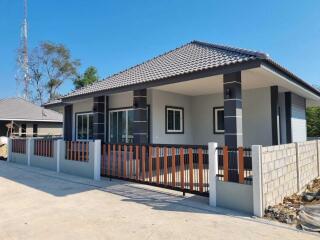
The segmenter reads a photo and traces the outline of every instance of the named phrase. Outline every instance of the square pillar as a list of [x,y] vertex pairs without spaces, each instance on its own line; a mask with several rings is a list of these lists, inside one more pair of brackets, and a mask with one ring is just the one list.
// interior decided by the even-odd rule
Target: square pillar
[[272,145],[278,145],[280,141],[279,135],[279,124],[280,126],[279,117],[279,95],[278,86],[271,86],[270,90],[271,92],[271,116],[272,134]]
[[64,140],[68,141],[72,141],[73,137],[72,138],[73,118],[73,105],[72,104],[64,106],[64,119],[63,123],[64,133]]
[[98,139],[102,141],[104,141],[104,134],[105,114],[105,96],[100,96],[98,97],[94,97],[93,100],[93,137],[94,139]]
[[133,107],[134,111],[133,126],[133,137],[134,135],[133,143],[136,144],[147,144],[149,140],[148,139],[148,125],[147,94],[147,90],[145,89],[141,89],[139,90],[134,90],[133,95]]
[[232,148],[235,148],[239,146],[243,146],[242,118],[242,93],[241,76],[241,72],[236,72],[234,73],[226,74],[223,76],[224,86],[224,120],[225,134],[224,132],[225,140],[225,145]]

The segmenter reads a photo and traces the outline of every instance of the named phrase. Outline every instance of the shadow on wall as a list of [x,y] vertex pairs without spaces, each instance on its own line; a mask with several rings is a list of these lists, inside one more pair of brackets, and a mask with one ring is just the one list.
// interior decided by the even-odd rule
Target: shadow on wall
[[[108,179],[103,179],[100,181],[95,181],[88,179],[72,176],[65,174],[61,174],[33,167],[28,167],[21,165],[3,162],[0,162],[0,178],[4,178],[24,185],[52,195],[56,197],[63,197],[69,195],[76,194],[88,191],[97,190],[117,195],[121,197],[123,202],[131,202],[146,205],[156,210],[167,211],[173,211],[188,212],[208,214],[214,213],[219,214],[218,210],[213,211],[213,210],[208,204],[208,198],[189,194],[185,197],[182,197],[182,193],[178,192],[170,191],[159,188],[113,179],[111,181]],[[239,216],[248,216],[244,214],[233,212],[227,212],[228,215]],[[227,213],[222,211],[222,215]]]

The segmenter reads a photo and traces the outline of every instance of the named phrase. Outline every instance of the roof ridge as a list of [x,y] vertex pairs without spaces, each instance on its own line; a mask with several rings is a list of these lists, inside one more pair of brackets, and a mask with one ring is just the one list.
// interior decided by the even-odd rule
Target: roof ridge
[[197,43],[195,44],[203,45],[220,49],[234,52],[239,53],[251,55],[258,57],[262,59],[266,59],[270,58],[269,54],[258,51],[251,50],[249,49],[234,47],[226,45],[219,44],[213,43],[209,43],[196,40],[192,41],[192,43]]

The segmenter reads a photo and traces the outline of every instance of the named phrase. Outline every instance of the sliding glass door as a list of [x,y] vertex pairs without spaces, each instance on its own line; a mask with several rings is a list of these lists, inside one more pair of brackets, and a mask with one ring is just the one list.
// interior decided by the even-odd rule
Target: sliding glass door
[[113,110],[109,112],[109,141],[112,143],[132,143],[133,141],[133,109],[123,109],[119,110]]

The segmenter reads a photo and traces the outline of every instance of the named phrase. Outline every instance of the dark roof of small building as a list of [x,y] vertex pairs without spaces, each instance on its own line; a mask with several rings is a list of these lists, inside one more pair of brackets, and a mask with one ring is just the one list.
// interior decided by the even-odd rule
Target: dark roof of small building
[[19,97],[13,97],[9,98],[0,100],[0,120],[30,121],[53,122],[63,122],[63,115],[55,111],[44,108]]
[[249,61],[264,60],[286,74],[290,77],[295,79],[298,83],[320,96],[320,93],[311,86],[269,58],[267,54],[255,51],[215,44],[206,43],[197,41],[193,41],[189,43],[135,66],[113,75],[101,81],[96,82],[90,85],[77,89],[61,98],[72,98],[78,96],[90,94],[97,92],[107,91],[113,89],[136,85],[169,78],[190,73],[198,72],[204,70],[208,70],[226,66],[249,62]]

